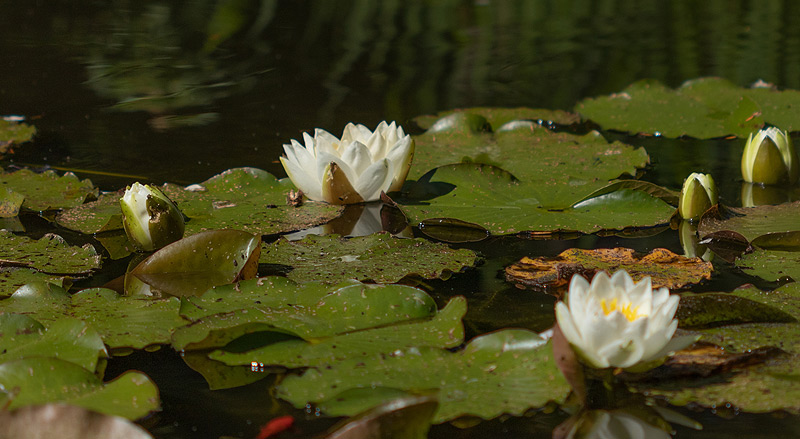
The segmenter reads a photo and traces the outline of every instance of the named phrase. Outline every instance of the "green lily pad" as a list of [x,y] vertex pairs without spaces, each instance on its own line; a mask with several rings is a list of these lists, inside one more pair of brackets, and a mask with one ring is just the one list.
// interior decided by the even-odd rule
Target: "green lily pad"
[[800,280],[800,252],[756,249],[751,253],[746,254],[735,261],[735,265],[743,271],[747,273],[769,281],[776,281],[780,279],[789,277],[795,280]]
[[[800,354],[800,323],[796,322],[800,319],[800,286],[796,283],[790,283],[772,291],[765,292],[753,287],[736,290],[730,294],[766,305],[781,312],[781,315],[772,314],[771,322],[734,324],[708,329],[700,330],[704,339],[723,347],[728,351],[735,352],[743,352],[762,347],[775,347],[794,354]],[[796,320],[790,322],[787,316]]]
[[[642,191],[625,188],[589,199],[562,210],[548,210],[538,200],[550,189],[537,183],[516,181],[511,174],[495,167],[470,164],[444,166],[436,169],[416,182],[407,185],[407,195],[396,200],[412,224],[417,224],[427,219],[440,218],[453,218],[480,226],[494,234],[507,234],[528,231],[544,232],[575,231],[590,233],[602,230],[619,230],[630,227],[647,227],[667,223],[676,209],[660,199]],[[574,203],[584,197],[576,195],[568,204]]]
[[686,293],[681,295],[680,303],[676,314],[680,327],[685,329],[689,328],[696,329],[753,323],[796,323],[797,319],[790,314],[775,307],[730,293],[710,293],[696,294]]
[[389,354],[393,351],[423,347],[453,348],[463,343],[464,331],[461,321],[466,312],[466,300],[462,297],[455,297],[434,316],[427,320],[413,320],[398,322],[390,326],[377,327],[367,330],[344,331],[323,336],[285,339],[254,349],[239,353],[218,350],[211,353],[209,357],[229,365],[250,365],[257,362],[259,367],[270,366],[280,366],[288,368],[313,367],[320,367],[360,357],[367,357],[382,353]]
[[0,297],[6,297],[11,295],[19,288],[27,284],[35,282],[42,282],[64,287],[65,277],[41,273],[36,270],[28,268],[0,268]]
[[[548,186],[548,191],[565,187],[586,194],[607,184],[609,180],[625,175],[635,176],[638,170],[649,163],[648,155],[643,148],[637,148],[618,142],[610,143],[596,131],[582,136],[561,132],[554,132],[539,126],[493,126],[498,132],[494,133],[469,129],[467,118],[462,118],[442,129],[436,129],[437,125],[449,120],[440,120],[427,133],[415,137],[416,147],[413,165],[408,178],[418,178],[429,170],[440,166],[464,162],[486,164],[503,168],[519,180],[527,182],[535,181]],[[554,195],[551,200],[540,198],[540,202],[549,205],[564,204]],[[476,118],[483,117],[473,113]]]
[[295,304],[274,307],[258,305],[236,310],[229,308],[224,312],[205,317],[177,330],[173,336],[173,345],[177,350],[219,347],[244,334],[269,331],[287,334],[307,340],[313,340],[347,332],[359,331],[378,326],[389,325],[408,320],[430,317],[436,309],[433,299],[424,292],[415,288],[398,285],[371,285],[359,283],[336,289],[321,298],[314,305],[301,305]]
[[261,238],[246,232],[237,230],[213,230],[199,233],[182,239],[162,248],[137,265],[127,276],[137,278],[148,286],[143,288],[137,283],[126,282],[126,294],[143,294],[143,289],[150,293],[156,291],[175,296],[199,295],[213,286],[228,284],[240,277],[247,267],[252,257],[255,262],[260,250]]
[[0,252],[4,261],[15,262],[21,266],[34,269],[44,273],[62,275],[85,276],[101,266],[101,258],[92,245],[88,244],[82,247],[71,246],[59,235],[47,234],[37,241],[24,236],[19,236],[4,230],[0,230]]
[[265,171],[254,168],[238,168],[228,170],[209,179],[198,185],[192,185],[187,189],[169,183],[163,187],[163,191],[173,200],[190,220],[186,225],[186,236],[203,231],[228,228],[241,230],[258,235],[274,234],[303,229],[324,223],[340,215],[345,208],[324,203],[307,202],[298,207],[287,205],[287,193],[294,187],[288,179],[279,180]]
[[[7,143],[23,143],[31,140],[36,133],[36,129],[35,126],[24,123],[6,120],[0,117],[0,144]],[[4,152],[2,149],[0,153]]]
[[144,416],[159,407],[158,391],[154,383],[145,375],[139,372],[128,372],[105,384],[91,372],[73,363],[54,358],[45,358],[37,357],[0,363],[0,388],[13,392],[13,398],[9,402],[8,408],[13,409],[25,406],[57,402],[61,402],[82,407],[102,413],[136,419]]
[[[800,202],[740,208],[728,207],[720,207],[712,208],[702,216],[698,228],[698,233],[701,238],[711,233],[727,230],[731,230],[743,235],[748,241],[753,241],[763,235],[779,233],[794,232],[800,231]],[[780,242],[774,242],[771,248],[780,247]],[[768,242],[764,247],[770,247]]]
[[27,169],[23,169],[10,173],[0,173],[0,188],[8,188],[24,196],[22,207],[36,211],[71,208],[82,204],[89,195],[96,195],[97,190],[89,179],[80,180],[73,174],[69,172],[60,177],[53,171],[46,171],[42,173],[36,173]]
[[584,117],[597,123],[605,129],[637,133],[647,133],[669,137],[688,136],[703,139],[733,135],[745,137],[752,131],[760,129],[767,123],[791,131],[800,130],[800,91],[792,90],[779,91],[766,88],[742,88],[722,78],[702,78],[686,82],[674,91],[657,81],[647,80],[634,83],[621,92],[609,96],[584,99],[574,109]]
[[[463,349],[457,352],[427,347],[402,349],[387,355],[348,359],[334,365],[308,369],[303,375],[286,377],[278,386],[278,396],[287,400],[297,407],[304,407],[309,403],[317,404],[324,413],[334,416],[353,415],[380,403],[380,399],[368,397],[373,391],[382,392],[388,388],[416,394],[433,392],[438,398],[439,406],[433,422],[438,423],[464,416],[475,416],[485,419],[490,419],[506,413],[519,415],[531,408],[542,407],[550,401],[562,402],[569,391],[569,386],[555,365],[551,346],[534,333],[524,330],[503,330],[476,338]],[[339,395],[349,396],[344,404],[339,404]],[[346,393],[362,390],[356,399]]]
[[773,412],[780,410],[795,414],[800,413],[800,359],[798,354],[772,360],[762,365],[752,366],[741,372],[710,377],[702,380],[658,382],[652,387],[637,386],[639,391],[646,391],[651,395],[664,396],[670,404],[681,406],[689,404],[711,407],[724,407],[729,404],[740,411],[759,413]]
[[455,250],[444,244],[435,243],[422,239],[407,239],[393,238],[389,233],[380,233],[367,236],[345,239],[335,235],[322,236],[310,235],[299,241],[289,241],[282,239],[263,246],[259,262],[263,264],[279,264],[289,266],[293,268],[287,277],[298,282],[306,282],[313,281],[334,284],[346,279],[368,280],[379,283],[394,283],[408,275],[415,275],[426,279],[445,278],[451,273],[475,264],[477,256],[473,251],[465,249]]
[[[99,356],[104,358],[107,354],[103,341],[97,331],[92,328],[88,327],[86,323],[80,320],[69,318],[60,319],[53,322],[46,331],[42,330],[31,331],[31,322],[24,320],[30,318],[24,315],[0,313],[0,363],[20,359],[32,357],[53,357],[74,363],[90,371],[96,371]],[[13,320],[17,324],[9,325],[9,320]]]
[[185,363],[193,370],[201,374],[208,384],[210,390],[216,390],[232,388],[247,385],[265,378],[266,374],[251,367],[249,363],[245,366],[229,366],[221,362],[209,359],[206,352],[200,351],[187,351],[180,354]]
[[53,285],[34,283],[25,286],[16,291],[12,296],[0,302],[0,312],[27,314],[46,325],[66,316],[82,319],[99,333],[106,345],[112,348],[128,347],[140,349],[153,344],[164,344],[169,342],[173,329],[188,323],[178,315],[180,301],[176,298],[158,299],[121,296],[111,290],[99,288],[84,290],[72,295],[67,294],[64,290]]
[[6,187],[0,187],[0,218],[12,218],[18,215],[25,197],[20,193],[14,191],[10,188]]
[[97,200],[86,203],[61,212],[56,218],[57,224],[68,229],[78,231],[85,234],[92,234],[107,231],[123,229],[122,214],[120,206],[120,199],[123,195],[123,191],[100,194]]
[[482,120],[472,124],[477,126],[472,129],[477,130],[485,124],[496,129],[511,121],[539,121],[556,123],[560,125],[569,125],[580,122],[580,117],[576,114],[560,110],[534,109],[522,107],[517,108],[475,107],[474,108],[450,110],[433,115],[417,116],[413,120],[421,129],[428,130],[438,122],[450,115],[450,119],[439,123],[444,126],[450,120],[452,125],[462,124],[461,116],[478,115]]

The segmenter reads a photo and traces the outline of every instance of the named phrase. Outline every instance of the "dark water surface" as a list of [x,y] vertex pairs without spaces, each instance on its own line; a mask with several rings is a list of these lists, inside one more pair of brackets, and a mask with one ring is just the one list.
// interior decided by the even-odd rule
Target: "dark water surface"
[[[23,114],[40,130],[35,142],[24,146],[0,164],[71,169],[107,190],[117,189],[133,181],[196,183],[231,167],[254,166],[284,177],[277,159],[283,144],[318,126],[338,135],[350,120],[372,126],[385,119],[406,124],[412,117],[463,106],[521,106],[569,110],[582,98],[616,92],[638,79],[654,78],[673,86],[699,76],[721,76],[743,86],[760,79],[782,88],[800,88],[800,10],[791,2],[697,1],[489,1],[423,0],[281,1],[233,0],[156,1],[50,1],[0,1],[0,115]],[[261,423],[286,412],[308,420],[285,437],[308,437],[333,423],[293,409],[270,396],[271,377],[244,388],[210,392],[201,377],[187,368],[170,348],[154,353],[140,353],[110,362],[107,378],[133,367],[152,375],[162,392],[164,411],[143,423],[157,438],[254,437]],[[530,241],[502,237],[472,247],[482,251],[487,261],[483,268],[431,285],[438,300],[459,294],[469,297],[471,311],[466,321],[470,337],[506,325],[542,330],[552,325],[552,299],[512,289],[496,276],[500,268],[524,256],[552,255],[571,247],[594,248],[624,245],[644,252],[660,246],[682,253],[676,232],[669,230],[647,240],[590,236],[568,241]],[[654,139],[605,134],[648,149],[654,165],[643,178],[676,189],[691,171],[713,172],[725,203],[739,206],[739,142]],[[798,437],[798,417],[683,411],[706,426],[701,432],[678,427],[677,438],[757,438]],[[545,437],[568,416],[558,412],[486,422],[466,430],[447,425],[433,427],[431,438]],[[720,266],[724,275],[701,288],[725,287],[750,281]]]

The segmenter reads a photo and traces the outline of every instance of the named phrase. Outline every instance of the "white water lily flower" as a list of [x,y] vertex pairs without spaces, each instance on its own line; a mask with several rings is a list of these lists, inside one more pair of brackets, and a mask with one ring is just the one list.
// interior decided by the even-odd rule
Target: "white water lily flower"
[[650,278],[646,277],[636,284],[625,270],[619,270],[611,278],[604,272],[598,272],[590,283],[580,275],[574,275],[571,280],[566,303],[560,301],[556,306],[556,317],[562,332],[579,356],[589,365],[596,368],[618,367],[625,368],[659,359],[692,343],[695,337],[673,337],[678,323],[674,317],[679,301],[678,296],[669,294],[667,287],[653,291]]
[[681,192],[678,209],[681,217],[687,220],[697,219],[709,208],[718,203],[718,194],[716,185],[710,174],[693,173],[684,181]]
[[294,140],[283,146],[287,157],[281,157],[281,162],[291,180],[309,199],[334,204],[347,204],[379,200],[380,193],[399,190],[403,184],[410,168],[415,146],[414,140],[393,122],[389,124],[383,121],[372,131],[363,125],[347,124],[340,140],[323,129],[316,129],[313,137],[303,132],[304,145]]
[[140,250],[153,251],[182,238],[185,228],[185,224],[183,215],[174,203],[157,187],[136,182],[127,188],[123,196],[120,200],[120,204],[123,215],[123,226],[130,241]]
[[787,132],[774,127],[770,127],[750,134],[746,143],[741,162],[741,169],[744,180],[751,183],[774,184],[785,182],[791,184],[797,181],[800,171],[798,164],[798,156]]

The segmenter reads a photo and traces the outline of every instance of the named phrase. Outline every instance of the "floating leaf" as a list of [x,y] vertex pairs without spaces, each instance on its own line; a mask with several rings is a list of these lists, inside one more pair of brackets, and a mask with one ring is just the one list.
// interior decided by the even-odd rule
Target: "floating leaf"
[[14,191],[10,188],[6,187],[0,187],[0,218],[12,218],[17,216],[24,200],[24,195]]
[[421,239],[407,239],[393,238],[389,233],[380,233],[367,236],[345,239],[336,235],[320,236],[310,235],[299,241],[289,241],[281,239],[271,244],[264,245],[259,262],[263,264],[279,264],[289,266],[293,268],[287,277],[298,282],[314,281],[334,284],[346,279],[367,280],[379,283],[394,283],[408,275],[415,275],[426,279],[445,278],[451,272],[457,272],[463,268],[474,265],[477,256],[474,252],[466,249],[454,250],[444,244],[434,243]]
[[97,200],[86,203],[61,212],[56,218],[57,224],[68,229],[78,231],[85,234],[92,234],[105,231],[118,230],[123,228],[122,221],[122,215],[120,207],[120,199],[123,194],[123,190],[115,192],[100,194]]
[[800,279],[800,252],[792,251],[766,250],[756,249],[752,252],[744,255],[735,261],[735,265],[745,272],[751,275],[760,277],[769,281],[775,281],[790,278],[796,281]]
[[[35,282],[43,282],[56,285],[60,287],[64,286],[64,277],[41,273],[36,270],[27,268],[0,268],[0,297],[6,297],[11,295],[19,288],[27,284]],[[0,262],[1,267],[3,262]]]
[[591,279],[597,271],[605,271],[611,274],[622,269],[626,270],[636,282],[646,276],[651,278],[653,288],[666,287],[672,289],[700,282],[704,279],[710,279],[713,265],[698,258],[685,258],[662,248],[655,249],[646,255],[639,255],[634,250],[626,248],[600,249],[586,250],[574,248],[566,250],[554,258],[544,257],[535,259],[526,257],[506,268],[506,280],[518,286],[544,290],[558,290],[566,288],[575,273]]
[[114,416],[105,415],[74,406],[58,404],[45,404],[47,405],[25,407],[12,411],[0,411],[0,423],[2,430],[0,437],[11,438],[49,438],[70,439],[152,439],[151,435],[142,428],[123,418]]
[[747,323],[723,326],[699,331],[705,340],[721,346],[730,351],[737,352],[742,352],[763,347],[776,347],[791,353],[800,354],[800,323],[796,323],[800,317],[800,286],[796,283],[790,283],[772,291],[767,292],[761,291],[754,287],[738,289],[730,294],[746,299],[754,301],[780,311],[780,313],[771,313],[770,323]]
[[793,323],[798,321],[792,315],[772,306],[732,294],[726,293],[714,293],[692,294],[682,294],[676,316],[682,328],[691,328],[696,329],[748,323]]
[[18,144],[30,141],[36,133],[36,129],[35,126],[24,123],[7,120],[0,118],[0,154],[5,152],[4,144],[10,144],[14,143]]
[[[728,230],[737,232],[751,241],[763,235],[774,233],[796,232],[800,231],[800,200],[799,202],[745,208],[713,207],[702,216],[698,228],[701,238],[711,233]],[[773,240],[771,248],[780,248],[785,245],[792,247],[800,245],[799,241],[790,238],[785,244]],[[765,245],[770,242],[765,240]]]
[[205,352],[199,351],[187,351],[180,354],[186,365],[203,376],[209,386],[209,390],[216,390],[232,388],[246,385],[263,379],[266,375],[262,372],[253,369],[249,364],[246,366],[229,366],[221,362],[213,360],[208,358]]
[[[547,123],[555,123],[561,125],[570,125],[580,121],[580,117],[576,114],[558,110],[524,108],[472,107],[474,108],[450,110],[433,115],[419,116],[413,119],[418,126],[425,130],[431,129],[435,124],[446,125],[450,119],[454,119],[451,124],[457,129],[461,128],[457,125],[463,124],[461,117],[474,117],[477,121],[470,126],[471,131],[479,131],[486,125],[495,130],[511,121],[529,121]],[[440,126],[436,131],[443,130]]]
[[71,208],[82,204],[89,195],[96,194],[97,190],[88,179],[80,180],[73,174],[69,172],[60,177],[53,171],[47,171],[39,174],[27,169],[22,169],[11,173],[0,173],[0,188],[8,188],[24,196],[22,207],[36,211]]
[[[140,263],[130,272],[129,276],[134,276],[149,286],[149,292],[159,292],[175,296],[199,295],[211,287],[231,283],[238,278],[247,279],[256,276],[252,266],[258,258],[261,239],[249,233],[236,230],[217,230],[203,232],[184,238],[162,248]],[[142,294],[140,288],[128,283],[125,290],[129,294]]]
[[570,198],[562,200],[569,206],[557,211],[545,208],[538,200],[551,189],[540,184],[516,181],[512,175],[495,167],[469,164],[438,167],[416,182],[407,184],[404,197],[396,200],[412,225],[434,218],[453,218],[482,227],[494,234],[507,234],[527,231],[546,232],[578,231],[588,233],[604,230],[619,230],[630,227],[647,227],[667,223],[676,209],[659,199],[639,190],[623,189],[600,196],[569,207],[589,193],[572,194]]
[[[368,357],[377,354],[387,354],[400,350],[427,347],[452,348],[463,343],[464,331],[461,321],[466,311],[466,301],[460,297],[455,297],[434,316],[427,320],[419,320],[395,321],[392,325],[363,330],[332,331],[328,334],[310,337],[283,339],[259,348],[240,353],[227,352],[222,350],[211,352],[210,358],[232,365],[246,365],[256,363],[261,367],[268,366],[280,366],[288,368],[311,367],[320,367],[361,357]],[[291,328],[278,326],[275,330],[287,333]],[[362,306],[381,309],[377,304],[371,302]]]
[[47,234],[37,241],[24,236],[19,236],[4,230],[0,230],[0,252],[4,261],[15,262],[24,267],[35,269],[43,273],[78,276],[87,275],[101,266],[101,258],[92,245],[88,244],[82,247],[71,246],[59,235]]
[[800,413],[800,372],[798,368],[800,356],[795,355],[778,358],[761,365],[752,366],[743,371],[714,376],[701,380],[696,379],[688,380],[658,381],[636,387],[641,391],[645,391],[649,394],[665,397],[670,404],[681,406],[689,404],[711,407],[723,407],[729,405],[741,411],[763,413],[781,410],[796,414]]
[[225,312],[208,316],[176,331],[173,337],[173,346],[177,349],[199,349],[222,346],[234,339],[247,333],[268,331],[286,334],[317,342],[319,338],[415,319],[429,317],[435,312],[435,305],[432,298],[422,291],[411,287],[397,285],[379,286],[359,283],[336,289],[311,305],[264,306],[259,305],[233,311],[230,307]]
[[[98,357],[105,357],[107,353],[103,342],[97,331],[89,327],[83,321],[70,318],[59,319],[50,324],[46,331],[30,331],[30,322],[20,318],[30,318],[24,315],[8,314],[0,314],[0,363],[13,360],[39,356],[44,357],[53,357],[74,363],[90,371],[94,371],[97,367]],[[5,323],[12,319],[17,322],[16,328]]]
[[520,414],[531,408],[542,407],[549,401],[562,402],[570,388],[555,365],[550,345],[533,333],[523,330],[503,330],[476,338],[462,350],[455,352],[427,347],[398,350],[391,355],[349,359],[331,366],[308,369],[303,375],[286,377],[278,387],[278,396],[289,401],[297,407],[304,407],[309,403],[316,403],[324,413],[332,416],[351,415],[361,412],[381,402],[368,396],[374,392],[384,393],[386,389],[395,389],[414,394],[434,393],[440,404],[433,422],[438,423],[464,416],[474,416],[490,419],[505,413]]
[[609,96],[585,99],[574,108],[577,112],[608,130],[615,130],[633,133],[647,133],[669,137],[688,136],[703,139],[726,136],[730,134],[745,137],[752,131],[760,129],[766,122],[792,132],[800,129],[800,92],[795,90],[779,91],[767,88],[742,88],[722,78],[701,78],[685,82],[680,88],[673,90],[656,81],[646,80],[635,82],[620,93],[615,93]]
[[105,343],[111,348],[128,347],[140,349],[152,344],[161,344],[168,343],[173,329],[188,323],[178,315],[180,303],[178,298],[158,299],[120,296],[114,291],[100,288],[84,290],[72,295],[67,294],[64,290],[58,287],[41,283],[25,285],[7,299],[0,301],[0,312],[28,314],[46,326],[65,316],[73,317],[83,320],[98,332]]
[[406,396],[390,401],[344,421],[332,428],[332,432],[325,439],[426,439],[432,418],[437,408],[438,404],[436,400],[428,396]]
[[186,223],[186,236],[203,231],[218,229],[236,229],[259,235],[273,234],[303,229],[326,222],[340,215],[344,208],[325,203],[307,202],[298,207],[287,205],[286,195],[293,187],[288,179],[278,180],[270,174],[262,170],[254,168],[234,168],[226,171],[188,189],[169,183],[163,187],[164,192],[177,203],[182,212],[191,220]]
[[[427,133],[415,137],[416,147],[413,165],[408,178],[417,178],[429,170],[440,166],[464,162],[486,164],[503,168],[522,181],[537,181],[543,184],[561,186],[588,193],[604,185],[610,180],[626,174],[633,176],[650,161],[643,148],[636,149],[620,142],[610,143],[596,131],[582,136],[563,132],[554,132],[537,125],[491,125],[497,132],[475,129],[473,119],[483,118],[478,112],[483,109],[474,109],[467,113],[457,113],[445,117],[434,123]],[[493,118],[495,122],[505,121],[506,117]],[[536,160],[520,160],[521,157],[536,157]],[[551,205],[550,200],[541,199],[542,204]]]
[[56,402],[63,402],[107,414],[121,416],[130,419],[137,419],[157,409],[159,405],[158,391],[154,383],[145,375],[139,372],[128,372],[105,384],[91,372],[73,363],[58,359],[38,357],[11,361],[0,364],[0,388],[11,390],[13,394],[9,402],[8,408],[13,409],[25,406]]

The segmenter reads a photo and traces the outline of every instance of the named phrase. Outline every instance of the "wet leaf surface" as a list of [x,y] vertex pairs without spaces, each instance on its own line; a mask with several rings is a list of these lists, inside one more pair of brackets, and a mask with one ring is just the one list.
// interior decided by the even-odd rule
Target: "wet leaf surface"
[[60,177],[53,171],[46,171],[39,174],[27,169],[23,169],[8,173],[0,173],[0,189],[6,188],[24,196],[22,207],[35,211],[40,211],[52,209],[62,209],[74,207],[82,204],[89,195],[96,195],[97,190],[89,179],[79,180],[73,173],[66,173]]
[[567,205],[563,210],[550,210],[544,207],[540,200],[552,195],[551,189],[545,185],[518,181],[510,174],[496,167],[469,164],[441,166],[416,182],[406,184],[403,197],[396,200],[412,225],[434,218],[453,218],[480,226],[494,234],[507,234],[525,232],[553,232],[576,231],[588,233],[604,230],[619,230],[630,227],[649,227],[667,223],[676,209],[660,199],[639,190],[622,189],[571,205],[605,184],[592,188],[584,193],[575,193],[575,188],[563,186],[570,197],[560,200]]
[[[727,230],[734,231],[742,235],[751,242],[762,235],[773,233],[796,232],[800,231],[800,202],[744,208],[722,207],[709,209],[702,217],[698,227],[698,232],[701,238],[708,234]],[[787,244],[777,243],[779,247]],[[792,246],[800,245],[795,241]]]
[[107,356],[105,345],[96,330],[87,326],[83,321],[70,318],[59,319],[51,323],[47,329],[30,330],[31,322],[41,325],[29,317],[24,315],[3,313],[0,317],[0,363],[13,360],[34,357],[53,357],[74,363],[90,371],[96,370],[98,358]]
[[445,278],[450,274],[474,265],[478,256],[472,251],[466,249],[454,250],[443,244],[435,243],[422,239],[406,239],[394,238],[386,232],[367,236],[345,239],[336,235],[320,236],[310,235],[299,241],[289,241],[281,239],[271,244],[264,244],[259,262],[263,264],[279,264],[293,267],[287,277],[298,282],[306,282],[313,281],[334,284],[346,279],[367,280],[378,283],[394,283],[409,275],[422,277],[426,279]]
[[60,235],[48,234],[37,241],[27,237],[16,235],[4,230],[0,230],[0,252],[4,261],[17,263],[40,272],[50,274],[71,275],[75,277],[84,276],[99,268],[101,264],[101,257],[90,244],[82,247],[70,246]]
[[[535,124],[505,125],[495,125],[506,121],[508,115],[492,118],[491,127],[495,132],[477,129],[473,125],[484,117],[482,113],[493,113],[487,109],[473,109],[466,113],[459,113],[440,119],[423,135],[415,136],[416,148],[409,179],[418,178],[433,168],[454,163],[475,163],[491,165],[505,169],[521,181],[534,182],[550,186],[550,192],[567,189],[588,193],[606,184],[609,180],[625,175],[636,176],[638,170],[650,162],[643,148],[636,149],[620,142],[609,143],[603,136],[595,132],[584,135],[577,135],[564,132],[554,132]],[[539,201],[546,206],[558,205],[560,200],[555,196]],[[536,157],[536,160],[520,160],[520,157]],[[525,118],[523,111],[520,118]]]
[[800,98],[800,92],[793,90],[778,91],[768,88],[742,88],[725,79],[717,78],[701,78],[688,81],[676,89],[670,89],[657,81],[647,80],[635,82],[622,91],[608,96],[585,99],[575,106],[575,111],[606,129],[635,133],[659,134],[668,137],[688,136],[703,139],[733,135],[745,138],[752,131],[759,129],[766,123],[791,131],[800,129],[800,108],[796,105]]
[[597,271],[605,271],[610,274],[622,269],[626,270],[636,282],[646,276],[651,278],[653,288],[666,287],[672,289],[679,288],[711,278],[712,264],[697,258],[685,258],[662,248],[656,249],[645,255],[637,254],[633,249],[623,248],[585,250],[575,248],[566,250],[554,258],[525,258],[505,269],[506,280],[522,288],[531,288],[558,293],[565,290],[574,274],[579,274],[590,280]]
[[112,415],[120,416],[130,419],[140,418],[159,407],[158,391],[154,383],[145,375],[139,372],[128,372],[105,384],[91,372],[73,363],[58,359],[37,357],[0,363],[0,388],[14,389],[14,394],[8,406],[9,409],[53,402],[61,402]]
[[120,296],[112,290],[98,288],[85,290],[71,296],[58,287],[41,284],[30,284],[14,293],[10,298],[0,301],[0,312],[27,314],[46,326],[65,316],[81,319],[98,332],[105,343],[111,348],[129,347],[134,348],[142,348],[149,345],[168,343],[173,329],[188,322],[178,315],[180,304],[177,298],[160,299]]
[[257,259],[261,242],[260,238],[246,232],[235,230],[217,230],[203,232],[181,239],[159,250],[137,265],[128,275],[148,285],[144,286],[138,282],[126,281],[126,294],[151,294],[157,292],[174,296],[186,296],[199,295],[214,286],[228,284],[239,278],[245,279],[254,277],[255,273],[246,269],[251,258]]
[[27,284],[35,282],[45,282],[59,286],[64,286],[64,277],[41,273],[36,270],[27,268],[0,268],[0,297],[6,297],[11,295],[19,288]]
[[92,234],[105,231],[118,230],[123,229],[122,220],[122,214],[120,206],[120,199],[123,195],[125,191],[121,190],[115,192],[100,194],[97,200],[86,203],[61,212],[56,218],[57,224],[68,229],[78,231],[85,234]]
[[[395,351],[392,355],[373,356],[346,360],[329,367],[308,369],[303,375],[287,377],[278,387],[278,395],[299,407],[303,407],[309,402],[318,405],[323,412],[330,415],[353,415],[386,401],[387,397],[397,397],[398,391],[413,394],[431,392],[440,402],[433,422],[438,423],[464,416],[475,416],[490,420],[504,413],[519,414],[531,408],[544,406],[548,401],[562,401],[570,388],[554,364],[551,347],[534,333],[522,330],[503,330],[476,338],[459,351],[455,352],[433,348],[413,348]],[[378,397],[370,397],[371,392],[377,392]]]
[[800,252],[757,249],[750,253],[745,254],[735,261],[736,266],[746,273],[759,277],[768,281],[788,280],[789,278],[796,281],[800,279]]

